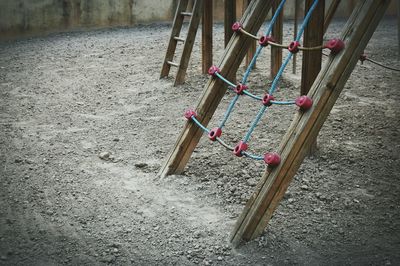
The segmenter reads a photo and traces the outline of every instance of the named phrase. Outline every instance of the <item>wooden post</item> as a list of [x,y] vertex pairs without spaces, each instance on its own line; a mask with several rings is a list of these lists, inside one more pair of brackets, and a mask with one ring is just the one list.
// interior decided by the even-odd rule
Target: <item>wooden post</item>
[[[271,64],[270,75],[272,80],[275,77],[279,70],[282,64],[282,49],[280,48],[275,47],[271,47]],[[284,10],[282,10],[279,15],[272,29],[272,35],[277,43],[282,43],[283,39],[283,14]],[[280,1],[274,1],[273,5],[272,6],[272,13],[273,15],[276,11],[280,3]]]
[[[199,127],[189,120],[185,125],[172,150],[167,158],[165,163],[161,168],[159,174],[161,176],[172,174],[178,174],[182,173],[193,151],[197,145],[203,132]],[[205,86],[203,94],[197,106],[196,111],[200,122],[205,126],[207,126],[215,111],[219,103],[225,94],[227,87],[222,81],[216,78],[211,77]],[[218,65],[221,71],[221,75],[227,77],[235,75],[239,66],[247,52],[251,39],[244,35],[235,33],[232,40],[226,48],[223,57]],[[272,1],[260,0],[253,0],[248,7],[241,21],[243,25],[250,33],[255,34],[265,20],[271,6]]]
[[213,56],[213,35],[212,37],[213,29],[213,5],[212,0],[203,0],[203,6],[202,29],[202,73],[206,75],[208,70],[212,64]]
[[336,11],[341,1],[342,0],[332,0],[332,1],[326,13],[324,21],[324,33],[326,32],[329,26]]
[[[252,59],[253,58],[256,51],[257,43],[257,41],[252,41],[254,42],[251,42],[247,55],[246,54],[245,66],[248,67]],[[242,9],[242,14],[243,14],[251,1],[252,0],[243,0]],[[253,68],[257,67],[256,66],[256,64],[254,64]]]
[[346,82],[357,63],[362,52],[366,46],[391,0],[365,0],[359,2],[349,19],[341,36],[346,45],[345,49],[335,56],[330,56],[327,62],[314,83],[309,93],[314,102],[313,107],[305,112],[298,112],[295,117],[287,133],[283,139],[279,149],[281,156],[281,164],[275,168],[268,168],[258,185],[257,189],[248,202],[237,222],[231,237],[232,244],[236,246],[243,241],[247,241],[260,235],[271,218],[273,213],[286,191],[289,184],[307,153],[309,144],[314,140],[339,96]]
[[236,0],[224,0],[224,32],[225,30],[224,39],[225,47],[226,47],[230,39],[233,34],[232,27],[231,29],[232,25],[236,20]]
[[[320,0],[317,5],[311,16],[308,24],[305,29],[303,38],[305,47],[310,47],[319,46],[323,44],[324,27],[324,20],[325,0]],[[303,54],[302,67],[301,90],[300,95],[307,95],[319,72],[320,72],[322,60],[322,52],[319,50],[315,51],[304,51]],[[317,147],[317,139],[310,146],[310,154],[315,154]],[[315,0],[305,0],[305,14],[309,9]]]
[[[294,24],[293,39],[295,39],[297,35],[298,27],[298,22],[299,12],[300,4],[299,6],[300,1],[299,0],[295,0],[295,5],[294,20]],[[297,54],[293,54],[292,61],[292,73],[295,74],[296,74],[297,60]]]
[[398,28],[398,60],[400,60],[400,0],[398,0],[397,3],[397,16],[398,26],[397,24]]

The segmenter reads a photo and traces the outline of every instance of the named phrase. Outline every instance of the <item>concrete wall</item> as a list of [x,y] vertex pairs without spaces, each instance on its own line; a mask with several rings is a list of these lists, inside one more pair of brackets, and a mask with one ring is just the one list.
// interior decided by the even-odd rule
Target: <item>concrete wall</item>
[[[120,26],[128,26],[140,23],[146,23],[164,21],[172,21],[177,4],[179,0],[0,0],[0,40],[29,35],[36,35],[45,33],[77,29],[78,28]],[[341,1],[336,17],[345,17],[349,15],[356,0]],[[223,20],[223,0],[214,0],[214,16],[217,22]],[[294,0],[288,0],[285,6],[285,18],[293,18],[294,8]],[[396,1],[392,0],[388,14],[392,15],[396,14]],[[237,0],[238,5],[237,12],[237,16],[240,17],[241,7],[242,0]],[[326,0],[327,8],[332,0]],[[304,0],[301,0],[301,6],[304,6]]]
[[124,26],[132,25],[138,23],[145,23],[157,21],[171,21],[178,0],[0,0],[0,39],[5,39],[23,35],[33,35],[43,33],[89,27]]

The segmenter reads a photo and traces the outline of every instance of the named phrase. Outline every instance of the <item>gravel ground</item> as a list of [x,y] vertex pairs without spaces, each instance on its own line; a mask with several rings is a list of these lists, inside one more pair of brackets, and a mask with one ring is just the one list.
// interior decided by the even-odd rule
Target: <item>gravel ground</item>
[[[227,242],[236,219],[264,171],[263,163],[235,157],[218,145],[211,143],[204,136],[196,149],[184,174],[158,179],[156,175],[185,122],[182,116],[185,109],[195,106],[208,78],[200,74],[199,42],[195,46],[185,85],[173,88],[173,77],[159,80],[159,73],[170,31],[170,25],[155,24],[135,27],[58,34],[0,44],[0,164],[0,265],[130,265],[274,265],[289,264],[312,265],[330,264],[343,265],[400,265],[400,178],[399,151],[400,147],[399,92],[400,77],[398,73],[366,63],[357,66],[320,134],[318,153],[304,161],[263,236],[234,250]],[[295,107],[275,108],[260,124],[250,140],[256,152],[276,149],[295,112]],[[372,58],[399,68],[395,19],[384,19],[365,50]],[[241,99],[226,127],[226,140],[234,144],[243,135],[259,107],[248,99]],[[268,84],[269,51],[262,55],[250,82],[255,93],[262,94]],[[299,90],[300,76],[291,74],[290,67],[280,84],[279,95],[288,99],[295,97]],[[218,62],[223,52],[222,25],[215,25],[214,61]],[[210,125],[215,125],[222,116],[232,95],[227,93]],[[336,37],[344,25],[344,21],[335,21],[326,37]],[[293,28],[292,23],[285,23],[285,40],[289,41]],[[241,67],[238,77],[244,72]]]

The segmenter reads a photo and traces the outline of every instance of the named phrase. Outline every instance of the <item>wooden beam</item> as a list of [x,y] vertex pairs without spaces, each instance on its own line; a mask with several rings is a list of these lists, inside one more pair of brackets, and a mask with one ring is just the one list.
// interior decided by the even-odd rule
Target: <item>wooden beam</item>
[[[282,64],[282,49],[277,47],[271,47],[271,62],[270,75],[271,79],[275,79],[274,78],[278,72]],[[272,29],[272,35],[277,43],[282,43],[283,39],[283,15],[284,10],[282,10],[277,18],[277,19]],[[276,11],[280,3],[280,1],[274,1],[273,5],[272,6],[272,13],[273,15]]]
[[236,20],[236,0],[224,0],[224,30],[225,34],[224,35],[224,39],[225,47],[226,47],[230,39],[233,34],[232,27],[231,29],[232,25]]
[[333,18],[334,14],[335,14],[338,7],[341,1],[342,0],[332,0],[332,1],[326,13],[324,21],[324,33],[326,32]]
[[[199,127],[192,122],[188,121],[185,125],[172,150],[160,170],[159,175],[163,176],[171,174],[180,174],[184,169],[193,151],[197,145],[203,132]],[[223,82],[218,79],[211,77],[205,86],[204,91],[196,108],[199,121],[205,126],[207,126],[219,103],[225,94],[227,87]],[[235,33],[226,47],[223,57],[218,65],[221,71],[221,75],[227,77],[235,75],[239,66],[247,52],[251,39],[244,35]],[[256,34],[264,21],[271,7],[272,0],[253,0],[248,7],[242,18],[241,22],[244,28],[252,34]]]
[[[324,27],[324,22],[325,0],[320,0],[317,5],[311,16],[308,24],[305,29],[303,37],[305,47],[312,47],[319,46],[323,44]],[[303,95],[307,95],[307,94],[315,80],[321,68],[322,58],[322,52],[319,50],[315,51],[303,51],[302,69],[301,88],[300,94]],[[317,140],[313,141],[309,148],[309,152],[311,155],[315,153],[317,149]],[[305,14],[313,4],[314,0],[305,0]]]
[[[251,42],[247,55],[246,54],[245,66],[248,67],[251,61],[254,56],[255,52],[256,52],[257,42],[255,39],[253,42]],[[252,0],[243,0],[242,7],[242,14],[244,13],[248,6],[251,1]],[[256,66],[256,64],[254,64],[253,68],[257,67]]]
[[398,31],[398,60],[400,60],[400,0],[398,0],[397,3],[397,19],[398,25],[397,23]]
[[186,72],[190,58],[195,39],[202,14],[203,4],[203,0],[194,0],[192,13],[189,25],[188,32],[185,42],[176,77],[175,81],[174,86],[179,85],[184,83]]
[[365,0],[358,3],[347,23],[340,38],[345,41],[346,48],[337,55],[329,57],[327,62],[314,83],[308,95],[313,99],[314,103],[312,108],[306,112],[298,112],[282,142],[279,149],[281,156],[281,164],[275,168],[268,168],[258,185],[256,190],[247,203],[245,208],[238,220],[231,236],[232,243],[236,246],[243,241],[247,241],[261,235],[288,187],[290,182],[306,156],[308,144],[314,140],[323,125],[359,59],[359,55],[363,51],[386,10],[390,0]]
[[[295,39],[297,35],[298,27],[298,23],[300,4],[300,0],[295,0],[295,4],[294,19],[294,24],[293,39]],[[295,74],[296,74],[297,60],[297,54],[294,54],[292,58],[292,73]]]
[[212,64],[213,56],[213,35],[212,37],[213,29],[213,5],[212,0],[203,0],[203,6],[202,29],[202,73],[206,75],[208,70]]

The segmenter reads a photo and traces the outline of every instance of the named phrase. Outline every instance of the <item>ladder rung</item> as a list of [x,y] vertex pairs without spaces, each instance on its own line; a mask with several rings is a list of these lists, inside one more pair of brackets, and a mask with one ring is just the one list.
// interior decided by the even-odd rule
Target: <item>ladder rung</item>
[[181,42],[185,42],[185,39],[184,39],[180,37],[174,37],[175,40]]
[[190,12],[181,12],[181,15],[184,16],[192,16],[192,13]]
[[172,66],[179,67],[179,64],[176,63],[171,61],[167,61],[167,65],[168,64]]

